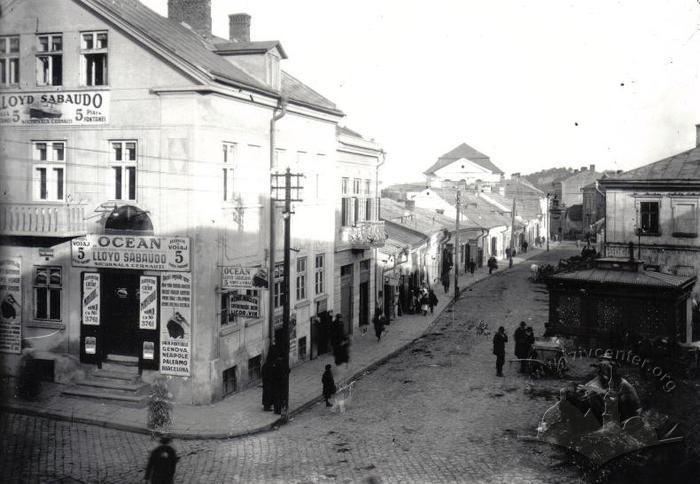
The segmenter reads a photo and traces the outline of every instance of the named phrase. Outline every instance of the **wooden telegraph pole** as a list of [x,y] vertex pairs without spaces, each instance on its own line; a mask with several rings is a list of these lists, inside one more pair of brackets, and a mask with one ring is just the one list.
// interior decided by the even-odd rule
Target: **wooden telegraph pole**
[[454,297],[456,300],[459,296],[458,276],[459,268],[459,244],[460,216],[461,195],[459,189],[457,189],[456,196],[456,220],[455,243],[454,270]]
[[[283,393],[282,420],[287,421],[289,412],[289,362],[290,340],[290,263],[291,241],[291,202],[301,202],[300,191],[304,188],[300,184],[300,179],[304,174],[292,174],[288,167],[284,174],[273,174],[273,201],[284,201],[284,210],[283,214],[284,224],[284,238],[283,297],[283,314],[282,341],[275,342],[284,357],[284,365],[282,371],[284,381],[282,389]],[[271,290],[274,291],[274,278],[271,274]],[[279,190],[284,190],[284,198],[279,197]],[[279,184],[283,178],[284,185]]]

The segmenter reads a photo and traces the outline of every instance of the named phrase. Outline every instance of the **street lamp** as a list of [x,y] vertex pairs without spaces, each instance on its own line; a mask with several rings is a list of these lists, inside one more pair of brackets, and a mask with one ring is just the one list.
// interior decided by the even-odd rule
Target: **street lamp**
[[551,230],[550,207],[550,201],[551,193],[548,192],[546,195],[546,219],[547,223],[546,244],[546,250],[548,253],[550,249],[549,242],[550,244]]

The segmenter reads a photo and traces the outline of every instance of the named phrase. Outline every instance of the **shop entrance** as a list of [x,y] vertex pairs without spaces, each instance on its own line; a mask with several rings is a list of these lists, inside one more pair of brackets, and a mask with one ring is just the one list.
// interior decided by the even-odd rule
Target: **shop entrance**
[[101,319],[103,326],[103,355],[114,354],[133,356],[139,356],[139,280],[140,272],[127,270],[117,270],[113,271],[103,271],[101,279],[102,288],[101,301]]

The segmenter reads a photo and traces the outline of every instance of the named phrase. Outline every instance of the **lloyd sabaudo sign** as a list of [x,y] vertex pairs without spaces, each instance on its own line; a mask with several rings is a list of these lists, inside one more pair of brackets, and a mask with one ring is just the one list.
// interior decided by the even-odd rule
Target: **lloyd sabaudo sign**
[[190,271],[190,239],[186,237],[128,236],[116,235],[89,235],[85,237],[73,239],[71,243],[71,258],[73,267],[84,267],[130,269],[169,271]]
[[64,91],[58,92],[9,93],[0,95],[0,125],[18,125],[22,126],[35,125],[100,125],[109,123],[109,107],[110,95],[109,91]]

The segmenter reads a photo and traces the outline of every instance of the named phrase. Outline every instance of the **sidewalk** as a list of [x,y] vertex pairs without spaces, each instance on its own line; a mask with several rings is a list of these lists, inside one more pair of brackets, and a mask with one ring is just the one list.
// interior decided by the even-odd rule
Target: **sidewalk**
[[[239,437],[269,430],[280,424],[279,416],[262,410],[261,398],[262,388],[254,387],[237,393],[211,405],[175,405],[173,411],[173,425],[170,434],[178,439],[219,439]],[[150,434],[146,426],[147,408],[136,408],[94,400],[65,397],[60,394],[61,384],[45,384],[40,402],[26,402],[10,397],[0,408],[5,411],[102,426],[115,429]],[[399,352],[426,332],[444,309],[450,304],[454,293],[446,294],[439,285],[436,290],[439,301],[433,315],[404,315],[391,322],[381,341],[377,342],[371,324],[363,335],[360,328],[355,329],[350,350],[350,365],[333,366],[334,376],[338,387],[360,377],[364,373],[376,367]],[[321,401],[321,376],[326,364],[333,364],[333,354],[326,354],[293,368],[290,375],[290,417]],[[459,279],[460,291],[489,276],[487,267],[482,267],[472,274],[461,275]],[[520,254],[513,259],[514,266],[542,253],[545,249],[531,249],[525,254]],[[499,272],[508,271],[508,261],[499,261]]]

